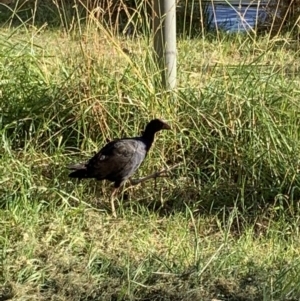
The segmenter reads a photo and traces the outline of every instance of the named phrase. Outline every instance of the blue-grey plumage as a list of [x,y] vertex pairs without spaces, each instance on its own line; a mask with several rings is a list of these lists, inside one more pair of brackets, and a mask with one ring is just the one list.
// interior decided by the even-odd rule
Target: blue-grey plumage
[[139,137],[118,139],[110,142],[107,144],[87,162],[83,164],[75,164],[68,167],[72,171],[69,175],[69,177],[82,179],[87,178],[94,178],[98,180],[108,180],[114,183],[115,188],[119,188],[124,182],[132,176],[139,167],[145,158],[154,140],[155,133],[164,129],[170,129],[170,125],[159,119],[154,119],[148,123],[143,134]]

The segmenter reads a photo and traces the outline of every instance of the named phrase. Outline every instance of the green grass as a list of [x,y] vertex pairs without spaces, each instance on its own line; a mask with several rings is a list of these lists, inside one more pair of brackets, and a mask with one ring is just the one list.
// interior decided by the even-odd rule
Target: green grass
[[[69,33],[43,28],[5,28],[0,35],[0,243],[0,300],[178,300],[296,300],[300,299],[299,224],[299,153],[300,147],[299,52],[287,35],[271,39],[243,36],[221,36],[211,39],[178,40],[178,89],[173,93],[165,92],[159,82],[159,73],[152,62],[150,44],[143,38],[116,37],[92,24]],[[137,175],[146,175],[156,170],[181,163],[169,176],[134,187],[126,186],[123,201],[120,193],[117,209],[118,219],[112,218],[109,203],[110,183],[87,181],[79,183],[68,179],[66,167],[69,163],[87,159],[111,138],[138,135],[152,117],[161,117],[172,125],[173,131],[158,133],[154,147]],[[123,53],[122,48],[130,50],[130,55]]]

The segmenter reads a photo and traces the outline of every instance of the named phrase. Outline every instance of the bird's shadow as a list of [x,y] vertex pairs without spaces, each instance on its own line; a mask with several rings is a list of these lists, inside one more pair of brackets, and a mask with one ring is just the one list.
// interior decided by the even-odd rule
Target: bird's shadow
[[[150,180],[141,184],[132,186],[128,183],[119,193],[115,201],[116,210],[118,215],[124,215],[133,214],[142,215],[146,213],[154,213],[160,216],[169,216],[178,213],[186,213],[188,206],[192,211],[197,210],[197,201],[189,202],[186,198],[187,192],[184,193],[180,190],[170,188],[162,181],[158,179],[156,180]],[[102,211],[106,211],[109,215],[112,213],[109,200],[109,194],[107,189],[106,193],[98,197],[94,197],[91,204],[94,207]],[[192,186],[189,193],[195,197],[196,190]]]
[[[145,215],[153,213],[162,217],[178,214],[207,217],[218,217],[226,222],[232,215],[233,210],[242,214],[242,218],[248,223],[252,222],[259,215],[264,216],[271,203],[266,201],[266,206],[257,200],[253,200],[250,205],[243,208],[244,204],[236,201],[237,188],[226,186],[223,192],[218,185],[215,189],[210,185],[197,185],[188,177],[179,177],[178,172],[174,172],[167,178],[162,178],[150,179],[132,187],[128,181],[119,192],[115,202],[118,217],[125,217],[131,214],[140,215]],[[93,179],[88,179],[84,181],[72,180],[65,181],[66,176],[65,171],[57,168],[57,164],[53,165],[49,165],[45,168],[38,167],[36,170],[37,174],[41,174],[48,182],[47,187],[56,187],[48,191],[51,197],[53,196],[53,191],[57,188],[59,195],[66,196],[55,201],[55,206],[59,206],[62,203],[67,203],[73,207],[77,207],[81,204],[97,209],[104,214],[112,215],[110,197],[113,186],[109,181],[96,181]],[[253,195],[250,190],[248,194]]]

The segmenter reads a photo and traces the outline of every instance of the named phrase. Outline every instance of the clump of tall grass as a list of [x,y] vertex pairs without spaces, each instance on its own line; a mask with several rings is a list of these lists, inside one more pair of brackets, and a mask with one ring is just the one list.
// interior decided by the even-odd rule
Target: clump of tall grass
[[[281,195],[292,201],[298,199],[299,175],[299,130],[297,92],[298,75],[290,79],[288,70],[281,66],[269,68],[263,65],[270,51],[247,62],[240,60],[238,64],[231,66],[216,64],[199,89],[196,81],[188,84],[185,78],[181,79],[175,100],[157,84],[158,73],[151,59],[151,52],[146,50],[147,45],[141,40],[139,48],[134,49],[131,57],[122,51],[122,41],[115,38],[98,25],[101,34],[93,32],[91,25],[77,37],[65,36],[72,50],[66,53],[59,49],[47,49],[47,42],[42,45],[36,45],[38,38],[33,35],[29,43],[18,37],[16,41],[13,36],[2,36],[1,77],[1,134],[5,142],[2,147],[3,156],[9,154],[17,157],[29,148],[48,155],[58,152],[66,154],[62,158],[62,165],[67,161],[69,152],[86,150],[90,153],[106,141],[117,137],[138,134],[149,119],[162,116],[173,124],[174,132],[170,136],[163,135],[164,139],[159,139],[157,149],[164,149],[155,165],[182,163],[181,167],[174,173],[174,178],[169,180],[170,187],[163,192],[168,199],[192,205],[199,203],[205,207],[231,205],[236,201],[243,207],[256,206],[274,201]],[[189,57],[180,60],[182,75],[189,70]],[[154,154],[145,165],[144,170],[149,170],[158,151],[154,149]],[[57,175],[61,173],[62,166],[57,169]],[[100,46],[108,38],[105,46]]]

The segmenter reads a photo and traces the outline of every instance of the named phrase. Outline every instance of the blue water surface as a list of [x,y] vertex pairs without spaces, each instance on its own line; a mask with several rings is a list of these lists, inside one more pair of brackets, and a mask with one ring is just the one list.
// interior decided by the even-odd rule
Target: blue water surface
[[213,4],[215,5],[209,4],[208,7],[209,21],[211,29],[221,29],[230,32],[239,32],[248,31],[255,28],[257,22],[262,23],[266,20],[266,13],[263,9],[256,6],[239,5],[219,4]]

